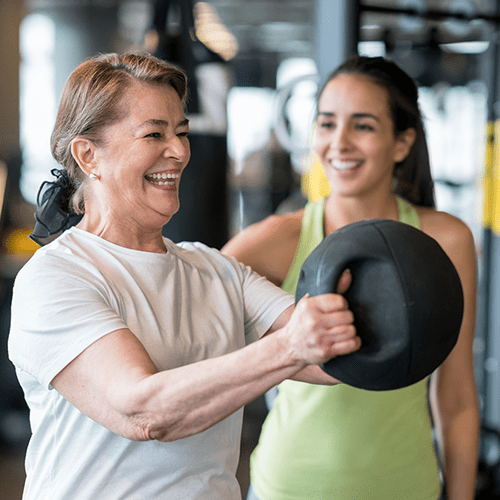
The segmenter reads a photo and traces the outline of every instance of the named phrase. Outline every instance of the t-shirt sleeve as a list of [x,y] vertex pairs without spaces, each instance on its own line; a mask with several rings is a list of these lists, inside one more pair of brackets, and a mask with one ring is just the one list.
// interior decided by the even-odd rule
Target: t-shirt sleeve
[[[239,262],[233,257],[226,256],[219,251],[198,242],[196,243],[185,243],[181,245],[186,248],[196,248],[203,256],[209,260],[218,277],[227,289],[232,291],[231,296],[234,302],[233,308],[241,308],[245,334],[245,343],[248,344],[262,337],[285,310],[294,304],[294,296],[284,291],[265,278],[255,272],[249,267]],[[196,254],[198,260],[201,254]]]
[[50,387],[50,383],[55,376],[84,350],[97,340],[108,333],[126,327],[118,312],[120,305],[116,295],[107,283],[105,278],[90,265],[70,259],[45,253],[38,259],[36,254],[17,275],[14,286],[11,313],[11,327],[9,337],[9,357],[15,366],[33,376],[43,385]]
[[265,278],[254,272],[249,267],[239,263],[242,269],[243,277],[243,294],[245,310],[245,329],[248,343],[258,339],[264,335],[282,313],[289,307],[294,304],[294,297],[288,293],[282,290]]

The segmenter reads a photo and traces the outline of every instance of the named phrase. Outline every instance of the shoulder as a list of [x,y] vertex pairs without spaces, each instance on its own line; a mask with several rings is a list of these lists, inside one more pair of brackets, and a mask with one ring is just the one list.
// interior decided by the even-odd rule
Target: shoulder
[[217,272],[225,268],[231,267],[235,267],[232,261],[218,249],[208,246],[201,242],[187,242],[174,243],[170,240],[166,240],[166,245],[169,253],[174,256],[177,262],[182,262],[184,266],[189,266],[200,270],[201,268],[210,269]]
[[421,207],[417,207],[417,212],[420,218],[421,227],[423,231],[445,245],[454,245],[473,241],[472,233],[468,226],[459,218],[446,212],[441,212],[431,208]]
[[38,302],[52,300],[57,296],[74,295],[93,294],[97,293],[104,296],[115,293],[118,289],[110,277],[108,256],[104,253],[99,245],[94,244],[93,239],[67,231],[54,241],[39,249],[35,253],[21,270],[17,273],[15,281],[15,292],[30,295],[35,294]]
[[[174,260],[169,261],[174,265],[176,269],[182,269],[181,276],[189,282],[193,278],[197,284],[200,280],[213,284],[215,279],[219,284],[223,284],[228,289],[237,290],[241,285],[246,286],[245,284],[252,279],[253,272],[249,267],[244,265],[235,258],[229,255],[223,254],[220,250],[208,246],[200,242],[183,242],[177,243],[169,242],[167,248]],[[262,279],[259,275],[255,275],[257,278]],[[189,286],[186,281],[186,286]]]
[[270,216],[265,219],[246,228],[227,243],[222,250],[224,254],[232,256],[241,262],[249,266],[260,274],[265,276],[276,284],[280,284],[285,278],[292,263],[299,240],[302,226],[302,221],[304,209],[288,214]]
[[455,253],[467,248],[472,249],[474,246],[474,241],[472,233],[468,226],[460,219],[448,213],[425,207],[416,207],[418,213],[420,218],[421,228],[424,232],[435,239],[443,248],[448,253]]
[[16,277],[16,282],[34,280],[49,276],[62,271],[73,271],[78,265],[78,259],[63,243],[63,246],[58,239],[40,248],[39,248],[17,274]]

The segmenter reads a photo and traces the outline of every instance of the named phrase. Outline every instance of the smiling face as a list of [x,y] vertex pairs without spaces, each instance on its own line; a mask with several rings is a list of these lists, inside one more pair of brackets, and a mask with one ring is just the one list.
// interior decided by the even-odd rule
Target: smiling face
[[126,92],[125,105],[129,111],[125,118],[105,129],[99,144],[92,144],[90,149],[92,156],[87,166],[99,175],[99,180],[89,182],[89,202],[86,201],[86,214],[95,226],[104,227],[125,227],[149,230],[161,228],[179,209],[178,191],[181,174],[190,159],[190,150],[188,138],[188,121],[184,115],[180,99],[172,87],[157,85],[143,85],[136,83]]
[[410,129],[396,137],[394,133],[394,126],[390,111],[387,91],[365,76],[356,74],[339,74],[326,85],[319,100],[318,107],[317,125],[315,133],[315,149],[323,165],[333,192],[346,196],[360,196],[374,191],[391,192],[393,174],[395,165],[406,157],[414,141],[414,130]]

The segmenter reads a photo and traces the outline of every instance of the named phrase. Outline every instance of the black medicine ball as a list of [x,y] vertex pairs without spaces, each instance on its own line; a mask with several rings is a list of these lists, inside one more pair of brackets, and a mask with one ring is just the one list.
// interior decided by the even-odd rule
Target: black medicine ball
[[344,295],[348,301],[362,345],[358,351],[344,356],[339,356],[322,365],[323,370],[335,378],[351,386],[369,390],[390,390],[409,386],[428,376],[445,360],[457,341],[463,316],[463,293],[459,276],[450,259],[435,240],[421,231],[405,223],[382,219],[374,219],[358,222],[344,227],[327,236],[306,259],[301,269],[295,297],[297,301],[307,292],[312,296],[336,291],[339,279],[344,270],[349,269],[353,278],[351,286]]

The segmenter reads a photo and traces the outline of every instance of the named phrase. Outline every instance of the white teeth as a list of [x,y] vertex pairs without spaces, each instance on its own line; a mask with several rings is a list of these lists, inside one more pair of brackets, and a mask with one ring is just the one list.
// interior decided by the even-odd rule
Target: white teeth
[[167,173],[163,172],[161,173],[157,173],[146,175],[146,179],[151,182],[158,185],[174,185],[176,180],[180,178],[180,173]]
[[155,179],[175,179],[179,178],[179,174],[168,173],[162,172],[164,173],[157,173],[146,176]]
[[333,168],[339,171],[345,171],[358,167],[361,163],[361,161],[331,161],[330,163]]

